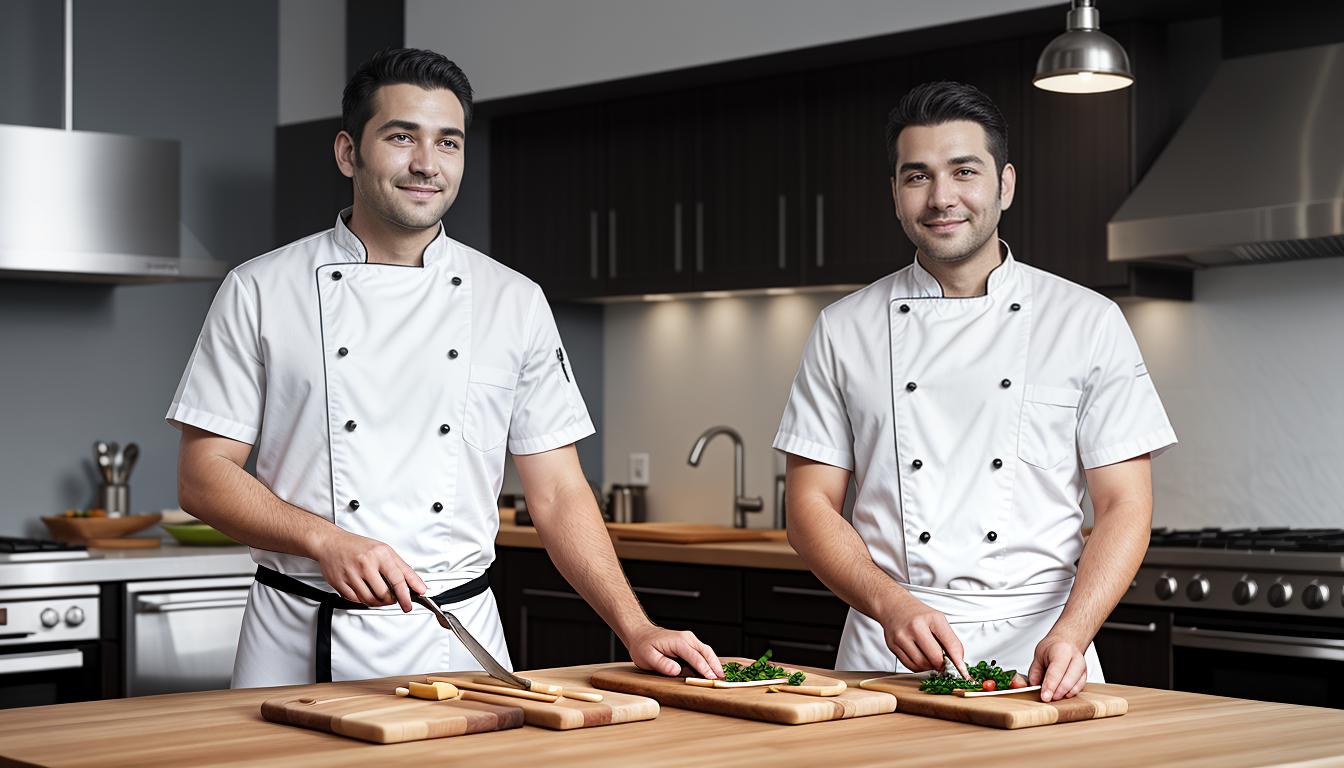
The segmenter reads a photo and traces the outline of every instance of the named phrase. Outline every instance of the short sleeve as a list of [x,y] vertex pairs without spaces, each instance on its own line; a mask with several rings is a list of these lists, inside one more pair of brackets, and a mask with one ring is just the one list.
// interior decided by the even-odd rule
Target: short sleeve
[[834,347],[827,330],[826,317],[824,311],[814,326],[792,385],[781,423],[773,444],[775,449],[852,471],[854,467],[853,439],[852,430],[838,380],[838,371]]
[[1079,452],[1084,469],[1092,469],[1150,453],[1155,456],[1176,443],[1177,439],[1131,331],[1119,307],[1112,304],[1099,329],[1099,336],[1080,405],[1078,432]]
[[568,445],[596,433],[579,389],[572,362],[561,340],[551,309],[539,287],[535,294],[527,331],[527,346],[516,390],[508,437],[509,451],[514,454],[534,454]]
[[229,272],[215,297],[165,419],[174,426],[190,425],[250,445],[256,442],[264,411],[265,381],[264,364],[260,350],[260,334],[255,299],[235,273]]

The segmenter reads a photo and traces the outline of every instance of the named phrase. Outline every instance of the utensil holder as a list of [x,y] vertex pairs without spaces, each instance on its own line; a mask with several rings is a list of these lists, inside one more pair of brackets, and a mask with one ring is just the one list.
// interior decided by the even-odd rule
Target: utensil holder
[[129,486],[125,484],[101,484],[98,489],[98,503],[106,512],[109,517],[119,517],[129,513]]

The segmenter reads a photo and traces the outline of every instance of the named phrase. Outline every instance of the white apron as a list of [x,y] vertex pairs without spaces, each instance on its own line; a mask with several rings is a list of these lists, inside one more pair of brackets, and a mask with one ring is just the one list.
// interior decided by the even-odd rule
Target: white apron
[[[918,261],[827,307],[819,316],[796,374],[774,448],[853,472],[857,492],[851,521],[877,566],[927,605],[946,614],[964,645],[968,662],[996,660],[1002,667],[1028,671],[1036,644],[1049,632],[1069,596],[1082,546],[1084,470],[1163,450],[1176,439],[1125,319],[1115,303],[1092,291],[1017,261],[1004,245],[1004,262],[989,275],[986,296],[946,299],[939,283]],[[878,623],[851,610],[836,666],[849,670],[900,671]],[[1103,679],[1094,650],[1087,649],[1090,680]]]

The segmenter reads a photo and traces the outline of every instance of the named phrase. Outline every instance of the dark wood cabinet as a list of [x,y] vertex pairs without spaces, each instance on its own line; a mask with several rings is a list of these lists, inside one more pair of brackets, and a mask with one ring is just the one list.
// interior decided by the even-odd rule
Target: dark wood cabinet
[[1166,689],[1172,688],[1171,615],[1169,611],[1120,606],[1112,613],[1094,639],[1094,644],[1107,682]]
[[530,669],[615,661],[620,644],[606,624],[571,587],[550,561],[544,550],[501,550],[495,568],[502,570],[503,596],[499,608],[511,657],[516,669]]

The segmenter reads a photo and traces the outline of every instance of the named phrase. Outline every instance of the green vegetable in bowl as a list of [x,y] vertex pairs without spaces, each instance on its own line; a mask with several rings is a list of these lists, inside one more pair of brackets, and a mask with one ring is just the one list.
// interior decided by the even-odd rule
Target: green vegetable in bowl
[[784,668],[770,664],[769,660],[772,656],[772,650],[768,650],[751,665],[743,665],[738,662],[728,662],[723,664],[724,682],[747,682],[783,678],[787,678],[787,685],[800,686],[804,683],[805,676],[804,672],[796,672],[791,675],[787,674]]
[[[970,677],[964,679],[956,675],[943,672],[934,675],[921,682],[919,688],[921,692],[940,694],[950,694],[956,689],[978,690],[1009,689],[1016,674],[1016,670],[1004,670],[997,666],[996,659],[988,662],[982,661],[967,670]],[[986,688],[985,681],[993,681],[992,686]]]

